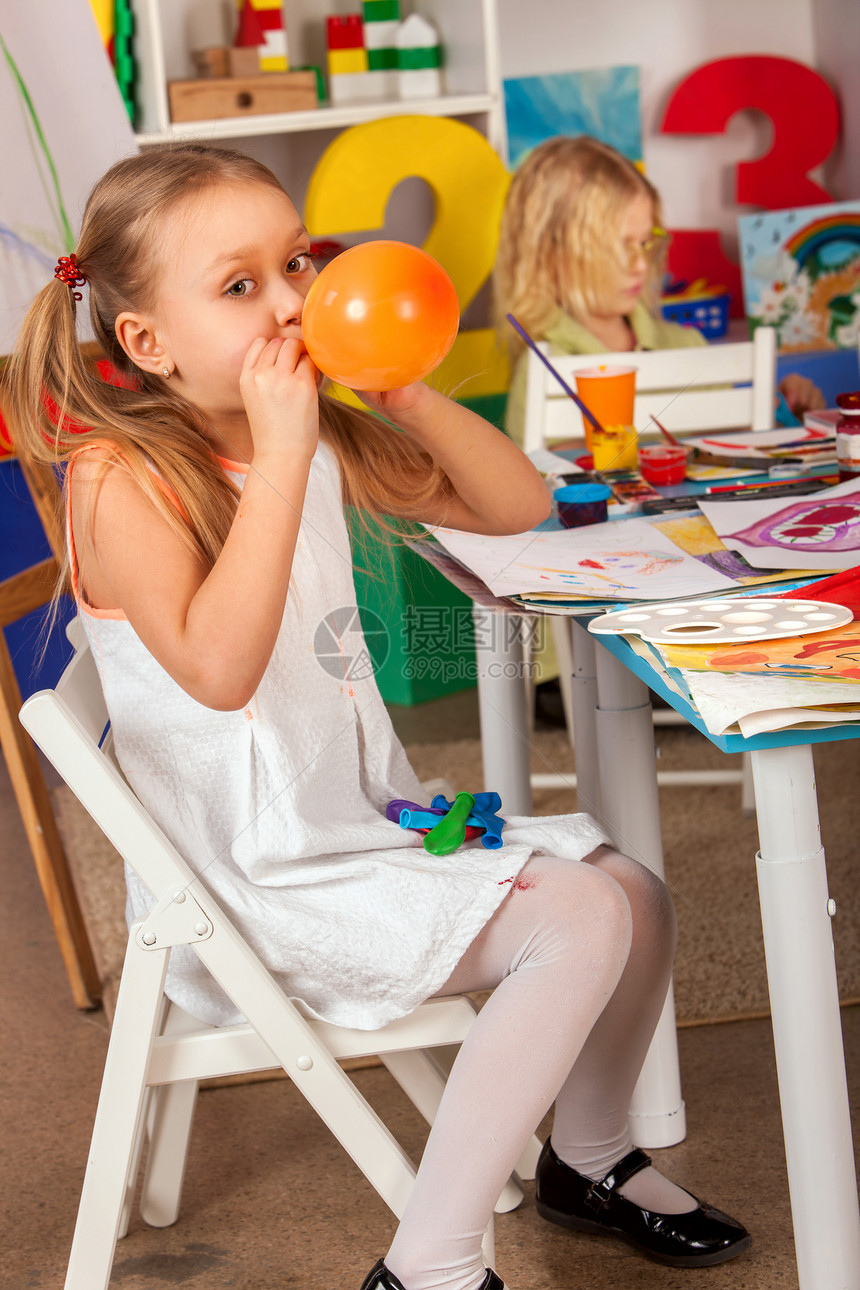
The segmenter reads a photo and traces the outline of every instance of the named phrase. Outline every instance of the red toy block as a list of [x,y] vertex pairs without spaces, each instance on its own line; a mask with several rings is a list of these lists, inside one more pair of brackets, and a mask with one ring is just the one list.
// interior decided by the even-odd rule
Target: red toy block
[[339,15],[327,17],[327,46],[328,50],[363,48],[364,44],[363,29],[363,22],[360,14]]

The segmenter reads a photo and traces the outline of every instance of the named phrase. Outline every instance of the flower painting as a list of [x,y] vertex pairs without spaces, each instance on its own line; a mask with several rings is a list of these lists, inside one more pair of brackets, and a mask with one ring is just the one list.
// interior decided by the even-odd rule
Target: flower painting
[[769,325],[777,330],[779,348],[790,351],[854,348],[860,334],[860,202],[852,201],[744,216],[738,219],[746,311],[752,326]]

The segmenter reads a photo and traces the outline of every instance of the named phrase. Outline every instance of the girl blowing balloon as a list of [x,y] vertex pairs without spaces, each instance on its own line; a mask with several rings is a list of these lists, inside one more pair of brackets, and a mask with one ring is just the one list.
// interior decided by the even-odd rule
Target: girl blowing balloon
[[[321,623],[336,633],[340,610],[356,603],[343,505],[489,534],[524,531],[547,516],[549,500],[538,474],[512,443],[486,423],[422,383],[361,397],[384,421],[327,399],[301,342],[302,303],[313,279],[307,231],[273,174],[249,158],[190,143],[151,150],[116,164],[96,187],[86,208],[76,255],[38,296],[23,328],[12,371],[17,448],[31,463],[64,462],[71,581],[107,696],[118,760],[135,791],[232,916],[287,993],[330,1022],[376,1029],[434,994],[496,987],[458,1056],[406,1210],[390,1249],[365,1278],[364,1290],[501,1290],[502,1281],[482,1263],[481,1239],[498,1195],[530,1135],[555,1099],[555,1119],[537,1179],[540,1212],[554,1224],[611,1234],[668,1263],[711,1263],[730,1258],[750,1244],[746,1230],[664,1179],[631,1144],[626,1124],[629,1099],[665,997],[674,944],[673,910],[664,887],[649,871],[614,850],[588,815],[509,821],[503,848],[433,857],[384,815],[389,799],[423,799],[372,679],[349,675],[350,642],[338,677],[314,657],[314,636]],[[232,1023],[236,1009],[188,951],[173,952],[167,994],[207,1023]],[[103,385],[80,356],[75,319],[77,290],[88,291],[92,327],[123,383]],[[142,916],[148,896],[129,874],[129,915]]]

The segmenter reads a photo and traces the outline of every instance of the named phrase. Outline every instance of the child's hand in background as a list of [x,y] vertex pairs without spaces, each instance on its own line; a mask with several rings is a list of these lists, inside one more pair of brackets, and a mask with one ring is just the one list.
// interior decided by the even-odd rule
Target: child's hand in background
[[240,389],[252,435],[255,455],[304,449],[312,456],[319,438],[319,410],[317,384],[317,371],[301,340],[292,338],[267,340],[258,337],[251,345],[245,357],[240,378]]
[[804,412],[822,409],[827,406],[825,398],[822,392],[811,380],[796,373],[789,373],[780,382],[778,388],[784,397],[790,409],[796,415],[801,417]]

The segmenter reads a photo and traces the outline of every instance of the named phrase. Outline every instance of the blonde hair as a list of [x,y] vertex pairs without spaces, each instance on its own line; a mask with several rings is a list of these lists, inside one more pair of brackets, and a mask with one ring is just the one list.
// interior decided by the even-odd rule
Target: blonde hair
[[[96,185],[86,205],[76,252],[77,267],[88,283],[90,319],[97,344],[120,375],[122,384],[105,383],[78,343],[75,299],[69,287],[55,278],[38,294],[21,329],[15,351],[4,375],[15,450],[34,473],[64,462],[87,443],[108,442],[154,506],[191,549],[212,565],[219,555],[234,518],[238,491],[208,446],[202,414],[164,381],[137,368],[123,351],[115,332],[115,318],[124,310],[145,311],[153,304],[165,265],[161,256],[164,220],[196,194],[225,185],[256,183],[284,192],[271,170],[246,155],[190,142],[154,148],[116,163]],[[344,504],[377,514],[389,508],[408,515],[418,513],[423,502],[447,488],[447,480],[431,458],[404,435],[385,428],[375,416],[320,395],[321,425],[341,464]]]
[[[495,323],[500,336],[514,358],[524,344],[504,316],[511,312],[530,335],[540,340],[561,309],[581,323],[599,309],[615,268],[624,264],[620,227],[631,200],[645,194],[653,203],[655,225],[662,223],[659,193],[634,165],[613,148],[588,136],[549,139],[531,151],[512,177],[501,221],[498,249],[493,277]],[[658,257],[652,261],[642,299],[647,307],[655,307],[662,270]]]

